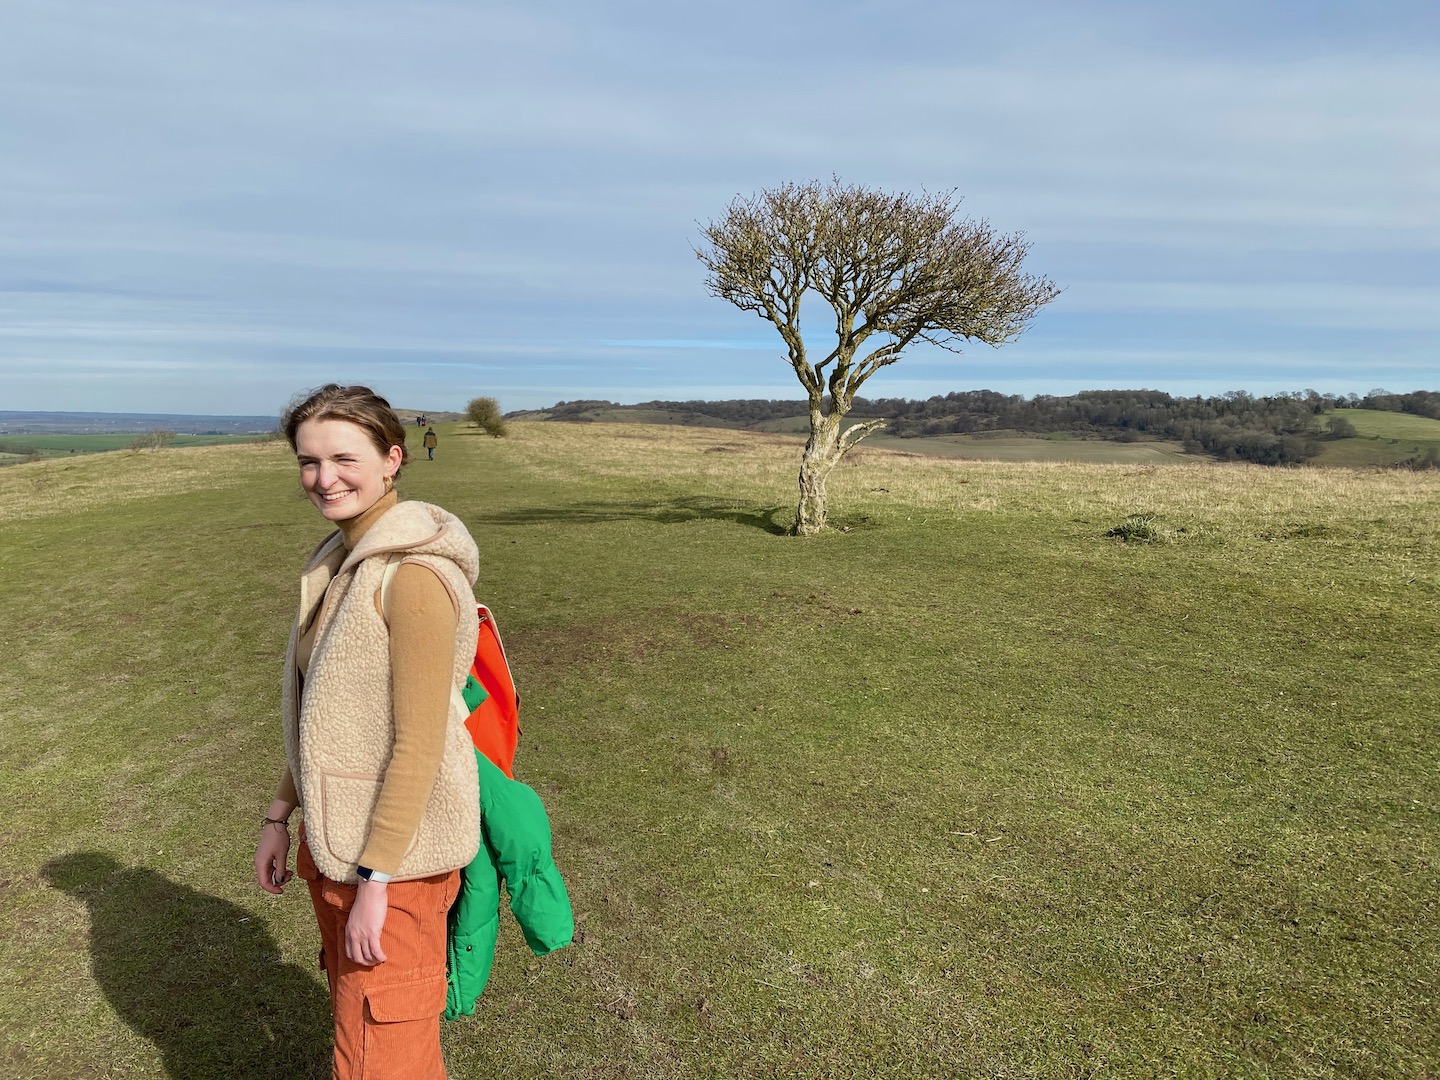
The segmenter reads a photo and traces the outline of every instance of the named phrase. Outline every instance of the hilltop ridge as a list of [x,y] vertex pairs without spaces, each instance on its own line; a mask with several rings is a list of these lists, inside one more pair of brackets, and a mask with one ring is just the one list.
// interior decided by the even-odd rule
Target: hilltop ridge
[[[999,441],[1008,443],[1004,456],[1130,460],[1122,446],[1137,443],[1169,460],[1247,461],[1262,465],[1362,464],[1440,467],[1440,393],[1422,390],[1400,395],[1376,389],[1365,395],[1329,395],[1310,390],[1258,397],[1239,390],[1212,397],[1176,397],[1161,390],[1087,390],[1073,395],[1008,395],[986,390],[955,392],[922,400],[856,398],[847,420],[885,419],[890,423],[867,444],[957,456],[993,457]],[[539,421],[647,423],[805,434],[809,429],[807,401],[743,399],[722,401],[651,401],[628,405],[601,400],[562,401],[547,409],[511,412],[508,418]],[[1074,449],[1057,453],[1054,443],[1068,441]]]
[[[150,412],[96,412],[74,411],[0,410],[0,435],[59,434],[137,434],[157,430],[196,435],[256,435],[272,432],[277,428],[279,414],[261,415],[197,414]],[[431,422],[448,423],[463,420],[465,416],[460,412],[396,407],[395,412],[407,426],[414,426],[417,416],[426,416]]]

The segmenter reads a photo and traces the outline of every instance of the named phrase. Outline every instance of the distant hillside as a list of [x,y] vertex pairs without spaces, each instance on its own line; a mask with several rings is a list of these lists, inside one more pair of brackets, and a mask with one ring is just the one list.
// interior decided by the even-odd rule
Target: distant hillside
[[[244,442],[275,437],[279,416],[138,413],[112,413],[0,411],[0,467],[28,461],[162,445],[177,448]],[[449,423],[464,419],[460,413],[409,409],[395,410],[406,426],[414,432],[416,416],[424,415],[430,423]],[[160,443],[145,441],[156,432],[165,433]],[[419,438],[407,440],[413,447]]]
[[[944,453],[955,454],[974,439],[1002,435],[1010,441],[1070,439],[1165,444],[1165,454],[1291,466],[1316,459],[1326,464],[1368,464],[1431,467],[1438,463],[1426,425],[1440,429],[1440,393],[1418,391],[1407,394],[1325,395],[1309,391],[1258,397],[1239,391],[1208,398],[1186,398],[1149,390],[1087,391],[1071,396],[1037,395],[1032,398],[981,390],[954,393],[923,399],[857,399],[849,419],[887,418],[886,443],[912,439],[915,446],[944,439]],[[510,413],[511,418],[549,421],[651,423],[801,433],[808,431],[808,404],[801,400],[744,399],[723,401],[654,401],[625,405],[605,400],[561,401],[548,409]],[[1366,416],[1390,418],[1411,437],[1406,441],[1386,427],[1383,438]],[[1047,445],[1043,457],[1053,458],[1056,447]]]
[[1430,468],[1440,467],[1440,420],[1413,414],[1366,409],[1337,411],[1337,416],[1348,422],[1356,430],[1353,436],[1325,440],[1315,463],[1328,466],[1362,466],[1373,465]]
[[[0,436],[56,434],[61,435],[92,434],[136,434],[159,430],[185,435],[234,435],[267,433],[276,430],[279,415],[237,415],[29,411],[0,410]],[[424,415],[431,423],[448,423],[464,420],[464,415],[458,412],[418,409],[396,408],[397,415],[409,426],[414,426],[417,417]]]
[[396,407],[395,411],[403,423],[409,426],[416,426],[416,418],[423,416],[430,423],[449,423],[463,421],[465,417],[464,413],[448,411],[402,408]]
[[139,413],[0,411],[0,435],[39,434],[134,434],[157,430],[171,431],[180,434],[209,435],[258,434],[274,430],[277,416]]

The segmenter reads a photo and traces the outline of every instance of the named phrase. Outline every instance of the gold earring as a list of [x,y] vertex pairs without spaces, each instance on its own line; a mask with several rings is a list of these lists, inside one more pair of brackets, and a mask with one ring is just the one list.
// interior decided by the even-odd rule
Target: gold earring
[[387,492],[393,488],[394,482],[393,475],[387,474],[384,477],[384,487]]

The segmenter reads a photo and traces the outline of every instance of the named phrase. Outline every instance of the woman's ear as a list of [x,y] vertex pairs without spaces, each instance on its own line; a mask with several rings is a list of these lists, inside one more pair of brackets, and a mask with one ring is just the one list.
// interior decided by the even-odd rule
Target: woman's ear
[[397,445],[392,445],[389,450],[386,456],[386,467],[387,475],[393,476],[398,470],[403,462],[404,453],[401,447]]

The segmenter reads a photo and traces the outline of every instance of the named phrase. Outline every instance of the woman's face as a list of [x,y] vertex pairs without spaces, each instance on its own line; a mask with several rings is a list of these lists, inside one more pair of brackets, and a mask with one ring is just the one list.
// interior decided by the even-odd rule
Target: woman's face
[[296,452],[302,486],[310,500],[327,520],[339,522],[358,516],[367,510],[387,492],[385,477],[394,475],[402,462],[402,450],[394,445],[385,456],[380,454],[364,429],[349,421],[330,418],[305,420],[296,431]]

